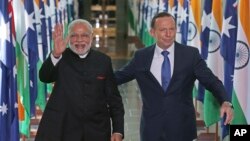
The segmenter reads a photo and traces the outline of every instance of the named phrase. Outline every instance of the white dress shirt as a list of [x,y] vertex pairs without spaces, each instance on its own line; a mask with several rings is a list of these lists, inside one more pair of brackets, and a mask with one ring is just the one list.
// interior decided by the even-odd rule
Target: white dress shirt
[[[164,58],[162,54],[160,53],[165,50],[161,49],[156,43],[156,45],[153,58],[152,61],[150,69],[150,71],[157,80],[158,81],[160,85],[162,85],[161,76],[161,70],[162,64],[164,60]],[[173,74],[174,62],[173,64],[174,60],[174,44],[172,44],[167,50],[169,53],[168,57],[169,57],[171,68],[171,78]]]

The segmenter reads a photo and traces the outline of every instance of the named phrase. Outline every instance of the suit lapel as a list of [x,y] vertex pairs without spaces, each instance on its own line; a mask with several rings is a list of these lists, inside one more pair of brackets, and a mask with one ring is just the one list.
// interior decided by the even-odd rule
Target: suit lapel
[[[163,94],[164,92],[161,85],[160,84],[151,72],[150,69],[152,61],[154,54],[155,49],[155,45],[150,46],[152,47],[148,47],[148,48],[145,52],[145,56],[146,56],[144,61],[145,65],[142,65],[146,67],[142,69],[145,70],[146,73],[152,81],[156,84],[159,89],[162,89]],[[181,57],[182,59],[181,54],[182,56],[181,49],[181,44],[180,44],[176,42],[175,43],[175,47],[174,62],[173,67],[174,65],[173,74],[171,78],[170,83],[166,92],[167,93],[171,93],[171,88],[176,78],[176,71],[177,71],[179,66],[182,62]]]
[[176,71],[177,71],[180,64],[182,64],[181,59],[181,55],[180,44],[176,42],[175,43],[175,49],[174,58],[174,62],[173,67],[174,65],[173,74],[171,78],[170,83],[168,87],[167,92],[169,93],[171,92],[171,88],[173,84],[171,83],[174,83],[176,76]]
[[146,53],[145,56],[146,56],[145,59],[145,64],[144,67],[145,65],[145,70],[149,72],[150,72],[150,69],[152,61],[154,55],[155,45],[153,45],[147,49],[145,53]]
[[147,53],[144,55],[148,57],[145,57],[145,66],[144,64],[145,68],[143,69],[145,69],[146,73],[149,77],[157,86],[158,87],[160,88],[158,89],[162,89],[163,94],[164,92],[161,85],[151,72],[150,70],[154,54],[155,48],[155,44],[150,47],[148,47],[148,48],[145,53]]

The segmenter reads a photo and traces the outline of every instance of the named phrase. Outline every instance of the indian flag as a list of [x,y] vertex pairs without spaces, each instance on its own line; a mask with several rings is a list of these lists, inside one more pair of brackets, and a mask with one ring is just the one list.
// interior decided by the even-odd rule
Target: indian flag
[[15,21],[16,35],[16,47],[17,67],[17,86],[19,97],[19,129],[20,133],[26,136],[29,136],[30,132],[29,133],[30,125],[30,99],[29,82],[28,61],[28,51],[26,34],[26,28],[25,24],[29,25],[28,24],[25,20],[25,14],[24,4],[22,0],[15,0],[13,4]]
[[[200,25],[201,17],[201,4],[200,0],[191,0],[189,6],[189,19],[188,28],[187,41],[187,45],[189,45],[195,47],[199,49],[199,51],[201,50],[200,47],[201,47],[200,40],[200,31],[201,23]],[[198,81],[196,81],[193,90],[193,97],[196,97],[198,94]]]
[[[212,70],[215,75],[219,77],[220,80],[223,80],[223,59],[220,53],[220,42],[221,38],[220,34],[222,29],[222,18],[223,18],[221,6],[222,6],[222,1],[220,0],[216,0],[218,1],[213,1],[212,5],[212,9],[211,20],[209,37],[208,50],[208,54],[207,61],[208,67]],[[212,94],[212,93],[207,90],[205,91],[204,106],[204,121],[207,127],[213,124],[218,122],[220,119],[220,106],[218,102]]]
[[250,73],[249,55],[250,31],[250,12],[249,7],[250,9],[250,4],[249,0],[240,0],[239,3],[239,11],[238,22],[237,41],[236,52],[235,61],[235,65],[234,86],[234,90],[232,98],[232,102],[234,106],[234,109],[235,115],[233,120],[233,124],[250,124],[250,91],[249,87]]
[[157,4],[153,1],[145,0],[144,3],[144,7],[143,11],[140,12],[143,12],[142,30],[142,42],[147,46],[152,45],[150,44],[154,43],[154,38],[150,35],[149,30],[150,32],[150,22],[152,18],[156,12]]
[[200,34],[201,22],[200,24],[201,18],[201,4],[200,0],[192,0],[191,2],[190,0],[190,4],[189,7],[190,5],[189,17],[188,30],[187,45],[193,46],[198,48],[200,51]]
[[46,84],[40,81],[38,75],[39,77],[39,70],[41,67],[46,57],[48,48],[47,42],[46,23],[45,15],[44,2],[43,1],[35,0],[34,3],[36,21],[37,37],[38,43],[37,41],[38,49],[38,59],[39,57],[37,64],[37,83],[38,87],[37,92],[37,97],[35,103],[42,111],[44,111],[46,103]]
[[137,20],[138,16],[137,18],[138,13],[138,9],[137,4],[139,3],[133,0],[129,0],[128,3],[129,7],[128,9],[128,13],[129,29],[129,35],[137,35],[137,23],[136,25],[138,18]]

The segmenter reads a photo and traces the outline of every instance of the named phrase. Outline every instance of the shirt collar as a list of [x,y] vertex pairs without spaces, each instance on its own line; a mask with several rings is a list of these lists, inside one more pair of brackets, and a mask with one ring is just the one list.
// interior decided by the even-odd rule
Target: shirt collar
[[75,54],[79,56],[79,58],[84,59],[82,58],[86,58],[90,51],[90,49],[84,54],[83,55],[79,55],[75,53],[72,49],[72,48],[69,49]]
[[[164,51],[162,48],[160,48],[156,43],[155,48],[155,54],[157,57],[162,56],[161,52]],[[174,43],[165,51],[168,51],[170,54],[174,52]]]
[[80,58],[86,58],[87,54],[88,56],[89,51],[83,55],[79,55]]

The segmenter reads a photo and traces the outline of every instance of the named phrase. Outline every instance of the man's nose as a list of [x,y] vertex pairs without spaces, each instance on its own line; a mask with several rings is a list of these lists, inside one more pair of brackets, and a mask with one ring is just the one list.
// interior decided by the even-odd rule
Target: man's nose
[[78,35],[76,39],[78,41],[83,41],[84,39],[85,38],[80,35]]
[[168,30],[166,30],[165,33],[166,36],[170,36],[171,34],[172,33]]

